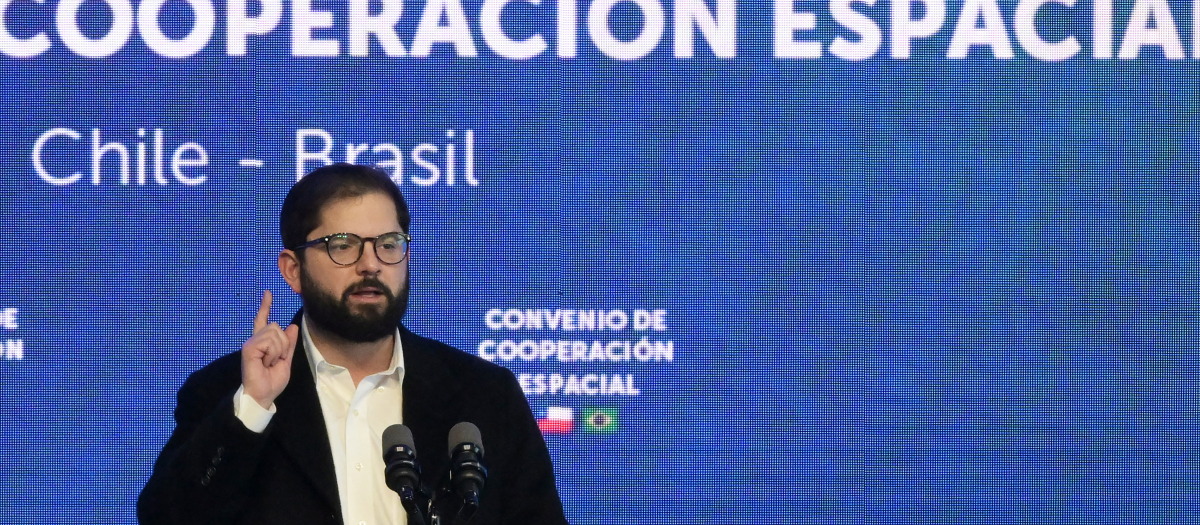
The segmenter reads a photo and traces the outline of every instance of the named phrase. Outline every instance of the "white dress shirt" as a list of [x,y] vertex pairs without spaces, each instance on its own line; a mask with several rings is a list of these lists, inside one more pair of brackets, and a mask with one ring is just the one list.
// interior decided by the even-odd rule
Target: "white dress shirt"
[[[386,370],[363,378],[356,388],[346,368],[330,364],[315,346],[307,328],[307,315],[301,321],[302,340],[315,383],[332,451],[343,517],[344,525],[406,525],[406,515],[398,495],[386,487],[382,454],[382,433],[389,425],[402,423],[403,354],[399,334],[397,330],[390,367]],[[252,431],[263,432],[275,411],[275,405],[265,410],[239,387],[234,399],[234,414]]]

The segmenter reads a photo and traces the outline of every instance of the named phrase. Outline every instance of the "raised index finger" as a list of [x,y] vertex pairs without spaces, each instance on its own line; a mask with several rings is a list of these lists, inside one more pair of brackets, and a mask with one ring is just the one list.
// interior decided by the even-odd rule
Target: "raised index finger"
[[254,332],[257,332],[266,327],[268,323],[269,313],[272,301],[272,293],[268,290],[264,290],[263,299],[254,321]]

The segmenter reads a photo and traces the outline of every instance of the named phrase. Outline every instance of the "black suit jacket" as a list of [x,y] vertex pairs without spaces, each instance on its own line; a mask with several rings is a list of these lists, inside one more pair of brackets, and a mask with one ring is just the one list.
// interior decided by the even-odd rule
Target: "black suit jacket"
[[[221,357],[191,375],[178,392],[175,430],[154,464],[154,470],[138,499],[137,516],[142,524],[343,524],[330,445],[314,383],[301,340],[295,349],[290,382],[275,401],[277,412],[262,434],[251,432],[233,415],[232,398],[241,383],[240,351]],[[481,429],[488,475],[479,510],[469,525],[514,524],[566,524],[547,449],[515,376],[506,369],[433,340],[416,335],[400,327],[404,358],[403,421],[413,432],[424,482],[434,489],[449,465],[446,440],[451,427],[462,420],[474,423]]]

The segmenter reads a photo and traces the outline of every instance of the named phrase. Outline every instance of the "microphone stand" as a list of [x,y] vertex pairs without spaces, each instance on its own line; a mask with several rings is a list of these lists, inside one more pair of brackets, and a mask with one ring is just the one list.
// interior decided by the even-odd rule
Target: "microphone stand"
[[435,492],[428,501],[427,510],[430,517],[430,525],[442,525],[442,521],[439,508],[437,508],[436,503],[437,494]]
[[[427,525],[425,518],[417,499],[418,496],[427,496],[427,490],[422,486],[420,491],[414,491],[406,486],[400,494],[402,505],[406,511],[409,525]],[[431,503],[431,499],[425,498],[427,502]]]
[[[439,488],[434,492],[430,502],[430,513],[434,521],[429,525],[465,525],[470,522],[477,505],[469,506],[466,500],[455,492],[450,481],[448,476],[443,479]],[[468,506],[470,510],[464,512]]]

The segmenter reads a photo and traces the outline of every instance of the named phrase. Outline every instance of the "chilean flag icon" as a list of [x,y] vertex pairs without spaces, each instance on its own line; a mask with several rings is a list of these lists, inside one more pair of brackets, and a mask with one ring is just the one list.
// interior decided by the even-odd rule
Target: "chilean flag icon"
[[547,408],[544,412],[545,416],[537,420],[538,426],[543,434],[563,434],[570,433],[573,428],[573,409],[566,407],[560,407],[552,406]]

